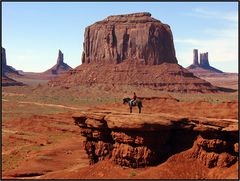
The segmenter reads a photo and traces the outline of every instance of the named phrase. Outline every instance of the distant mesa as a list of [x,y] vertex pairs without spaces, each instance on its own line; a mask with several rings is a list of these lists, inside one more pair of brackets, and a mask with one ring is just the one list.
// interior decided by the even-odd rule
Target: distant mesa
[[11,66],[7,65],[6,52],[5,48],[2,47],[2,75],[6,75],[10,74],[21,75],[16,69]]
[[21,82],[19,82],[13,79],[8,77],[10,74],[10,76],[13,75],[20,75],[17,70],[12,67],[8,65],[7,66],[6,52],[5,48],[2,48],[1,55],[2,53],[1,57],[2,56],[1,60],[2,65],[1,76],[2,74],[1,78],[2,82],[1,81],[1,86],[16,86],[25,85]]
[[200,53],[200,64],[198,61],[198,49],[194,49],[193,52],[193,64],[186,68],[189,70],[194,72],[195,73],[207,71],[207,72],[218,73],[223,73],[223,72],[211,66],[210,66],[208,58],[208,52],[204,53]]
[[68,65],[65,63],[64,62],[64,55],[61,51],[60,49],[58,53],[57,61],[56,65],[55,65],[51,68],[48,70],[42,73],[47,74],[49,74],[56,75],[64,73],[70,70],[72,70],[72,68]]
[[107,85],[128,85],[140,87],[145,87],[158,90],[177,92],[214,92],[219,90],[210,83],[195,76],[190,72],[178,64],[175,51],[172,32],[170,26],[161,22],[153,18],[150,13],[142,12],[144,13],[138,13],[123,15],[118,15],[110,16],[103,20],[86,27],[84,37],[82,60],[82,65],[53,80],[48,83],[51,86],[72,86],[81,84],[86,85],[102,84]]

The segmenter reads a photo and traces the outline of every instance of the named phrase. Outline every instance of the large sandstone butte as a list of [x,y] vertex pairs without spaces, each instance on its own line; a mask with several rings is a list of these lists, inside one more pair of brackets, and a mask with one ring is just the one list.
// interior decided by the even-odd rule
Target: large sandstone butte
[[128,85],[145,87],[167,91],[196,92],[214,92],[219,90],[208,82],[194,76],[193,74],[177,64],[177,59],[176,59],[172,33],[169,25],[164,24],[158,20],[152,18],[150,13],[136,13],[134,14],[109,16],[102,21],[97,22],[86,28],[84,38],[84,48],[82,56],[82,64],[73,70],[69,71],[67,74],[49,82],[50,86],[62,85],[67,86],[72,86],[82,84],[88,85],[101,84],[114,86],[119,85]]
[[72,116],[75,120],[75,124],[79,126],[81,135],[87,139],[83,143],[90,160],[90,165],[108,158],[115,163],[122,166],[133,167],[142,167],[161,164],[166,161],[170,156],[184,151],[188,152],[186,159],[191,159],[195,162],[198,161],[207,168],[228,168],[235,164],[238,160],[238,120],[230,119],[219,119],[199,117],[200,118],[177,116],[163,113],[153,114],[135,114],[103,111],[95,112],[88,111],[84,112],[76,113]]
[[60,51],[62,50],[59,50],[57,59],[57,63],[51,68],[43,73],[45,74],[49,74],[56,75],[64,73],[72,69],[70,66],[65,63],[64,62],[64,56],[62,52]]
[[83,58],[82,61],[84,63],[92,63],[90,62],[99,63],[120,63],[126,61],[131,61],[132,59],[136,59],[141,60],[144,64],[149,65],[157,65],[165,62],[170,63],[177,63],[177,60],[175,56],[175,52],[172,33],[169,25],[161,23],[159,20],[152,18],[150,13],[136,13],[134,14],[111,16],[108,17],[102,21],[97,22],[90,26],[85,29]]

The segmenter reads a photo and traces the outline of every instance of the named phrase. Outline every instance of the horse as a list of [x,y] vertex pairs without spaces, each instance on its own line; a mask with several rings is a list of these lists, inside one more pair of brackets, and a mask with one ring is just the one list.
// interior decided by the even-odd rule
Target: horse
[[140,114],[141,112],[141,110],[143,106],[142,105],[142,101],[140,99],[136,99],[133,103],[133,100],[132,102],[130,98],[123,98],[123,104],[128,103],[129,104],[130,112],[131,114],[132,112],[132,107],[134,106],[138,106],[139,112]]

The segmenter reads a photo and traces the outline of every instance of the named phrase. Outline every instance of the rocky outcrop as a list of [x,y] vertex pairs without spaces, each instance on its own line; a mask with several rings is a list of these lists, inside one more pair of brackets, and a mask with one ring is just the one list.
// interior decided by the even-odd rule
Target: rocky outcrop
[[64,62],[64,56],[62,52],[61,51],[60,49],[58,53],[57,61],[56,65],[55,65],[51,68],[48,70],[42,73],[47,74],[49,74],[56,75],[64,73],[72,69],[70,66],[65,63]]
[[158,65],[165,62],[170,63],[177,63],[177,59],[176,59],[172,33],[169,25],[161,23],[159,20],[152,18],[150,13],[133,13],[135,14],[120,15],[110,16],[103,20],[95,23],[89,26],[85,29],[84,42],[84,48],[82,60],[82,63],[96,63],[103,64],[120,63],[128,61],[140,61],[146,65]]
[[11,66],[7,65],[6,52],[5,48],[2,47],[1,55],[2,59],[1,58],[2,63],[1,61],[2,65],[2,76],[5,75],[9,74],[20,75],[16,69],[15,69]]
[[85,112],[77,113],[72,116],[75,120],[75,124],[79,126],[81,135],[85,136],[84,146],[92,164],[105,159],[109,159],[115,163],[122,166],[133,167],[143,167],[152,165],[156,165],[163,162],[172,155],[187,149],[189,150],[189,157],[193,158],[197,160],[207,167],[229,167],[238,161],[238,149],[236,148],[238,143],[238,121],[230,119],[191,118],[170,115],[168,114],[133,114],[113,112],[99,112]]
[[219,138],[208,139],[204,138],[200,135],[195,142],[192,149],[192,153],[191,155],[192,157],[197,159],[209,168],[217,167],[221,167],[221,168],[230,166],[237,162],[238,158],[237,156],[238,154],[238,150],[234,150],[236,142],[235,144],[230,141],[232,140],[226,140]]
[[198,74],[202,72],[209,73],[209,72],[216,73],[223,73],[223,72],[211,66],[210,66],[208,58],[208,52],[204,53],[200,53],[200,64],[198,61],[198,51],[199,50],[195,49],[193,51],[193,64],[192,64],[188,67],[186,68],[190,71],[196,74]]

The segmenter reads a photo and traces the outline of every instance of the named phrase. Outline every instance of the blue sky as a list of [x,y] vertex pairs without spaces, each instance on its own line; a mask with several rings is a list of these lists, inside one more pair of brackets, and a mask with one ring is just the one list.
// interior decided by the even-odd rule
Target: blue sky
[[154,18],[158,19],[162,22],[170,25],[172,31],[178,63],[184,67],[189,66],[192,62],[192,50],[197,47],[201,53],[208,50],[210,65],[227,72],[238,72],[238,6],[237,2],[222,3],[224,2],[199,3],[193,2],[189,3],[185,2],[174,3],[168,2],[140,2],[136,3],[130,2],[60,2],[44,2],[28,3],[2,2],[2,46],[6,49],[7,59],[7,63],[17,69],[29,72],[41,72],[46,70],[53,66],[57,60],[58,49],[61,49],[64,54],[64,61],[74,68],[81,64],[82,47],[85,27],[103,19],[110,15],[140,12],[150,12]]

